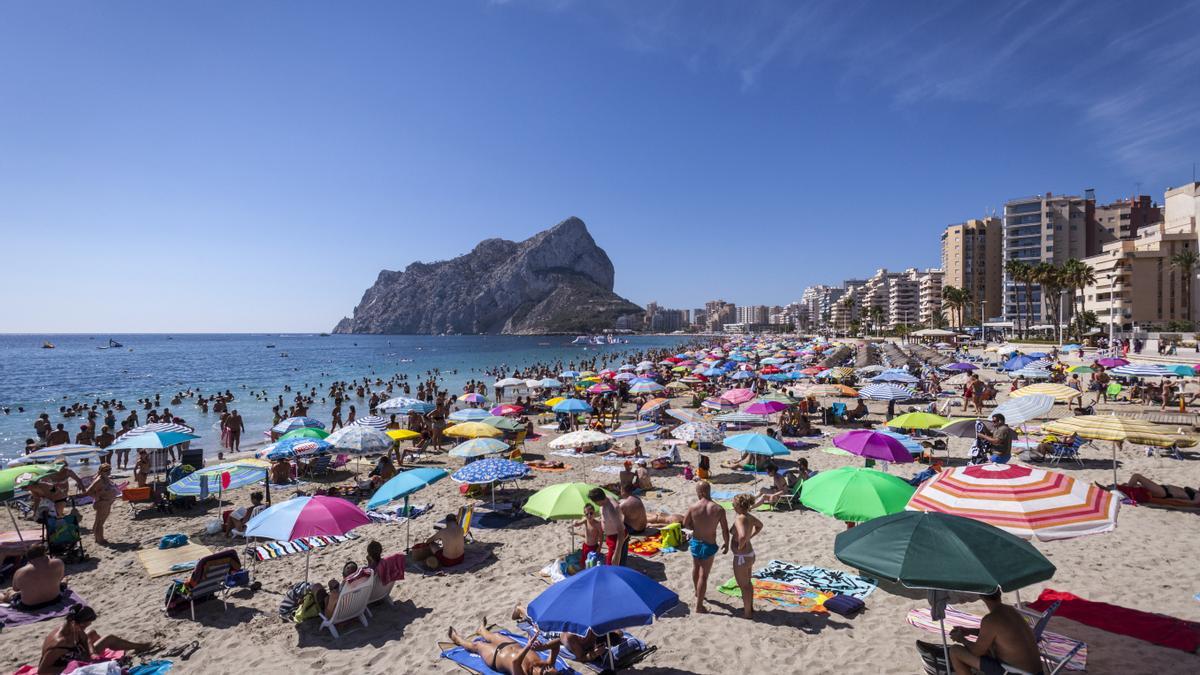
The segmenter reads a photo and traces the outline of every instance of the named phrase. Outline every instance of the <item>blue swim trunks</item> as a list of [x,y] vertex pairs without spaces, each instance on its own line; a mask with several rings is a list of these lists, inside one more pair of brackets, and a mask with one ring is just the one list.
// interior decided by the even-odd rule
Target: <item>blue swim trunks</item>
[[690,553],[695,559],[704,560],[712,557],[718,552],[719,548],[716,544],[706,542],[695,539],[692,539],[689,546]]
[[989,458],[991,462],[1001,464],[1007,464],[1010,460],[1011,456],[999,455],[991,455]]

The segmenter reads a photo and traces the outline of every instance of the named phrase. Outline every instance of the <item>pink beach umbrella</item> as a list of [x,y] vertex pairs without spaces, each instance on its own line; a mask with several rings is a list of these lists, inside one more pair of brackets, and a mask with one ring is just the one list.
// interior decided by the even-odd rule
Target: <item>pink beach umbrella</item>
[[1107,358],[1102,358],[1097,361],[1098,364],[1106,368],[1121,367],[1130,363],[1127,359],[1112,357],[1105,357]]
[[742,412],[757,415],[768,415],[776,413],[786,409],[787,405],[781,402],[772,400],[759,400],[746,407]]
[[[304,537],[344,535],[359,526],[367,524],[371,521],[364,511],[354,504],[344,499],[327,496],[313,496],[296,498],[275,504],[250,519],[246,527],[246,537],[257,537],[280,541],[290,541]],[[308,578],[309,560],[306,550],[306,582]]]
[[850,453],[867,458],[897,463],[910,463],[914,461],[911,453],[897,438],[878,432],[867,430],[856,430],[843,433],[834,438],[833,445]]
[[587,392],[595,394],[611,392],[615,390],[611,385],[604,383],[598,383],[587,388]]
[[502,416],[519,415],[523,410],[524,407],[510,404],[504,404],[491,408],[490,413],[494,416]]
[[746,388],[740,388],[727,391],[719,397],[723,400],[733,404],[738,405],[745,403],[753,399],[756,395],[753,390]]

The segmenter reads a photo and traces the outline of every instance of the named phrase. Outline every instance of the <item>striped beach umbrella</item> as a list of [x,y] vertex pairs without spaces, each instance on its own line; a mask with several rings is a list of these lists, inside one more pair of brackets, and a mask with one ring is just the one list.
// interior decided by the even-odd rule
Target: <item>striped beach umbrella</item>
[[712,420],[722,423],[749,424],[763,424],[767,422],[762,415],[757,415],[741,412],[731,412],[715,416]]
[[657,410],[669,404],[669,399],[665,398],[658,397],[650,399],[639,408],[639,414],[643,414]]
[[906,372],[894,371],[886,371],[870,379],[874,383],[887,383],[910,384],[915,384],[919,382],[918,378]]
[[367,426],[352,425],[341,428],[323,440],[337,450],[359,454],[382,454],[388,452],[393,444],[392,438],[382,430]]
[[[202,482],[207,482],[209,492],[237,489],[264,480],[268,471],[262,467],[253,466],[238,462],[230,462],[200,469],[171,484],[167,488],[172,494],[183,496],[199,496],[201,492]],[[225,473],[229,473],[230,478],[229,485],[224,485],[220,475]]]
[[136,449],[161,449],[173,447],[200,437],[191,434],[178,432],[148,432],[132,436],[125,434],[105,450]]
[[1053,383],[1038,383],[1018,389],[1010,393],[1010,398],[1020,398],[1026,396],[1037,394],[1049,395],[1057,401],[1067,402],[1082,395],[1079,391],[1061,384]]
[[886,383],[868,385],[859,389],[858,394],[859,398],[870,400],[906,400],[916,396],[915,390],[894,384]]
[[158,422],[141,425],[133,428],[123,434],[123,436],[134,436],[147,433],[179,433],[190,434],[194,433],[194,429],[186,425],[169,422]]
[[509,449],[508,444],[496,439],[490,438],[475,438],[464,442],[451,449],[449,455],[470,459],[503,452]]
[[8,466],[18,466],[32,464],[43,464],[55,462],[66,462],[72,460],[78,461],[85,459],[91,461],[108,451],[95,446],[66,443],[44,448],[22,457],[15,459],[8,463]]
[[301,416],[299,417],[289,417],[272,427],[273,432],[281,435],[297,429],[308,428],[325,429],[325,424],[314,418]]
[[1130,364],[1114,367],[1109,370],[1109,374],[1125,377],[1160,377],[1177,375],[1176,373],[1159,364],[1141,363],[1130,363]]
[[1077,480],[1064,474],[1019,464],[979,464],[945,470],[919,487],[907,506],[908,510],[943,512],[983,521],[1020,537],[1046,541],[1102,533],[1114,530],[1120,502],[1114,494],[1089,482]]
[[1114,484],[1118,482],[1116,474],[1117,456],[1117,445],[1126,442],[1156,447],[1190,447],[1196,445],[1196,439],[1176,432],[1173,428],[1144,421],[1101,415],[1082,415],[1054,420],[1043,425],[1043,431],[1063,436],[1076,434],[1085,439],[1113,441],[1112,465]]
[[706,419],[700,414],[691,410],[671,408],[665,411],[667,415],[686,423],[691,422],[702,422]]
[[701,407],[712,410],[723,411],[729,411],[736,410],[738,406],[730,401],[719,398],[713,398],[711,397],[706,399],[701,403]]
[[1047,380],[1052,377],[1052,373],[1048,370],[1031,366],[1026,367],[1009,374],[1016,379],[1018,377],[1026,379],[1042,379]]
[[645,420],[631,420],[623,423],[615,430],[610,434],[615,438],[619,438],[651,433],[658,431],[662,426]]
[[330,435],[328,432],[321,428],[307,427],[294,429],[286,433],[279,437],[280,440],[297,438],[318,439],[324,439]]
[[670,434],[676,439],[688,442],[707,443],[717,443],[723,440],[724,434],[720,429],[713,425],[702,422],[688,422],[674,429]]
[[356,419],[352,424],[360,426],[364,426],[380,430],[386,430],[390,422],[389,419],[381,416],[373,415],[368,415]]
[[1055,398],[1047,394],[1031,394],[1016,398],[1011,398],[995,408],[992,414],[1000,414],[1004,416],[1006,423],[1011,426],[1018,426],[1030,420],[1043,417],[1049,413],[1055,403]]
[[477,392],[469,392],[463,394],[458,397],[458,401],[470,404],[480,405],[488,403],[488,398]]
[[634,394],[657,393],[665,390],[665,386],[653,381],[646,381],[644,382],[637,382],[630,385],[629,391]]
[[490,412],[486,410],[478,408],[467,408],[454,411],[448,415],[449,419],[458,422],[462,422],[479,421],[490,416]]
[[431,403],[408,397],[397,397],[389,399],[375,407],[383,412],[406,414],[410,412],[416,412],[419,414],[426,414],[435,409],[435,406]]
[[334,447],[325,440],[319,439],[296,438],[281,440],[267,446],[255,454],[272,461],[283,459],[291,459],[297,457],[305,457],[324,453],[329,451]]
[[605,383],[597,383],[587,388],[586,391],[593,394],[601,394],[613,392],[615,389],[611,384]]
[[553,449],[570,449],[588,447],[608,443],[612,441],[613,437],[607,434],[591,430],[580,430],[565,434],[551,441],[548,445]]

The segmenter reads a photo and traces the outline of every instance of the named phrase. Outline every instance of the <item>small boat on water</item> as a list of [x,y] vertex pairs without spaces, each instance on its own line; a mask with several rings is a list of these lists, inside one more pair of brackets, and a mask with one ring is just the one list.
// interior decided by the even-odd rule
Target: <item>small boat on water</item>
[[98,346],[97,349],[105,350],[111,348],[119,348],[123,346],[122,344],[110,338],[107,345],[103,346]]
[[43,349],[55,349],[55,345],[47,341],[44,341],[41,347]]
[[267,343],[266,348],[270,349],[271,348],[275,348],[276,345],[274,344],[268,344]]

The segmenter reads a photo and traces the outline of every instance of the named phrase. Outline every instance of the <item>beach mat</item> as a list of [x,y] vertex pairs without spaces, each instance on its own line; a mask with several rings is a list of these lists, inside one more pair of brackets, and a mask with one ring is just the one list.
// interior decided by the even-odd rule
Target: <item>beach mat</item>
[[469,572],[482,564],[493,556],[489,549],[478,546],[468,546],[464,553],[464,558],[463,562],[452,567],[439,567],[435,570],[428,570],[415,561],[411,556],[406,559],[406,569],[420,575],[429,576],[437,576]]
[[771,560],[766,566],[752,572],[754,578],[802,586],[833,594],[847,595],[864,600],[877,588],[876,580],[847,572],[812,566],[805,566],[778,560]]
[[29,624],[60,617],[65,616],[73,604],[86,604],[85,600],[72,590],[67,589],[54,604],[34,610],[17,609],[8,604],[0,604],[0,627],[7,628]]
[[[802,586],[780,582],[752,578],[751,582],[755,598],[783,608],[795,608],[812,613],[829,613],[823,605],[833,594]],[[731,578],[719,587],[718,591],[728,596],[742,598],[742,592],[735,578]]]
[[210,548],[193,542],[190,542],[182,546],[174,548],[162,549],[155,548],[138,550],[137,557],[146,570],[149,577],[154,578],[177,574],[182,571],[175,566],[194,562],[214,552]]
[[[441,649],[441,657],[450,660],[468,671],[482,675],[506,675],[501,672],[490,668],[481,657],[461,647],[445,642],[437,643]],[[560,654],[555,664],[558,673],[565,675],[580,675],[572,668]],[[530,638],[507,631],[498,631],[498,633],[507,637],[524,647]],[[537,652],[543,660],[549,657],[549,651]],[[483,640],[477,637],[475,641]]]
[[1200,647],[1200,624],[1165,615],[1152,613],[1102,602],[1089,601],[1067,592],[1044,589],[1037,600],[1028,606],[1037,611],[1045,611],[1054,601],[1061,601],[1055,615],[1110,632],[1135,638],[1154,644],[1193,653]]
[[[1068,637],[1046,630],[1039,645],[1040,650],[1057,662],[1074,648],[1076,644],[1083,644],[1065,665],[1066,670],[1081,671],[1086,670],[1088,651],[1086,644]],[[957,627],[976,629],[980,626],[980,617],[957,609],[947,605],[945,613],[945,625],[948,630]],[[940,635],[941,629],[938,621],[932,620],[929,608],[919,608],[909,611],[906,617],[907,623],[927,632]]]

